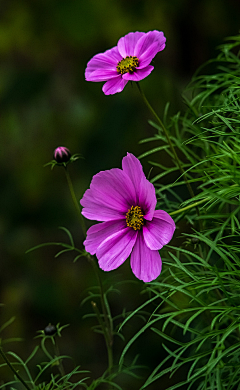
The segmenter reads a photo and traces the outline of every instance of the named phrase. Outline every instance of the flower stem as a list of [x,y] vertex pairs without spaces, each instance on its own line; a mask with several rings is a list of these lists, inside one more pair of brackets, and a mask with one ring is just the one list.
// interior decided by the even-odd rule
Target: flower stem
[[185,172],[182,166],[170,137],[169,136],[168,132],[162,121],[157,114],[147,99],[138,82],[136,82],[137,86],[142,97],[145,103],[153,115],[156,119],[162,129],[164,133],[170,148],[173,154],[175,160],[181,173],[182,174],[187,187],[191,197],[195,197],[191,186],[186,177]]
[[[99,271],[94,258],[89,254],[87,257],[94,269],[95,274],[97,279],[100,291],[100,297],[102,310],[103,314],[104,322],[103,322],[99,312],[97,316],[105,338],[106,346],[108,354],[108,365],[109,373],[111,372],[113,365],[113,357],[112,350],[113,340],[111,323],[109,319],[109,316],[105,302],[104,296],[104,292],[102,282],[99,273]],[[86,229],[84,219],[81,213],[80,204],[77,200],[74,190],[71,178],[66,165],[65,172],[72,199],[75,207],[77,209],[80,219],[82,230],[86,237]],[[93,304],[94,311],[98,310],[95,303],[95,307]]]
[[67,166],[65,166],[65,172],[69,189],[70,191],[73,202],[76,209],[80,218],[81,227],[83,232],[84,236],[86,235],[86,230],[85,223],[83,217],[81,213],[80,204],[77,200],[74,190],[71,178],[69,173],[67,169]]
[[0,348],[0,353],[6,363],[12,371],[17,378],[24,386],[27,390],[31,390],[29,386],[26,383],[21,377],[10,362],[7,357],[3,351],[1,347]]
[[[65,371],[63,366],[62,359],[59,358],[58,363],[58,368],[61,376],[63,377],[65,375]],[[55,337],[55,341],[54,348],[55,356],[58,357],[60,356],[58,345]]]
[[104,320],[104,322],[103,322],[95,302],[92,302],[92,305],[97,315],[98,320],[100,325],[102,328],[105,339],[107,349],[108,357],[108,369],[110,374],[113,366],[113,354],[112,350],[113,342],[112,328],[108,312],[106,306],[105,302],[102,282],[100,277],[98,268],[93,258],[89,254],[89,258],[88,258],[92,265],[99,285],[100,291],[100,298],[101,304]]
[[100,313],[96,303],[92,301],[91,303],[94,310],[98,319],[98,321],[102,329],[104,336],[107,348],[108,356],[108,367],[109,373],[110,375],[113,365],[113,360],[112,345],[109,341],[109,334],[103,321]]

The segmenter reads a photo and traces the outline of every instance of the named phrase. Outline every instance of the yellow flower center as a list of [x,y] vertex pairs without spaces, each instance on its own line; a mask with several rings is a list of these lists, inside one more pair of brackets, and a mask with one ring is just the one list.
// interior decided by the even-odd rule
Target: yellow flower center
[[137,57],[135,56],[128,56],[118,62],[117,68],[117,72],[123,74],[128,73],[132,74],[137,66],[139,66],[139,61]]
[[138,206],[133,207],[132,205],[131,209],[129,209],[126,215],[126,222],[128,227],[132,227],[135,230],[140,230],[144,223],[142,211],[140,207]]

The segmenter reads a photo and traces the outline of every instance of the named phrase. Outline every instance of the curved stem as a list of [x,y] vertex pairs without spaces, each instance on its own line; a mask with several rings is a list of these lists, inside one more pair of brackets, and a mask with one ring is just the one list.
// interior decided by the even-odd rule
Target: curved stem
[[185,175],[185,172],[182,166],[175,149],[169,136],[168,132],[165,127],[162,121],[157,114],[147,99],[138,82],[136,82],[137,86],[142,97],[145,103],[153,115],[156,119],[162,129],[164,133],[170,148],[173,154],[175,160],[181,173],[182,174],[187,187],[191,197],[194,197],[194,194],[192,188]]
[[109,341],[109,334],[104,323],[102,319],[96,303],[92,301],[91,303],[94,310],[98,319],[98,321],[102,329],[106,344],[107,348],[108,358],[108,367],[109,373],[110,375],[113,365],[113,359],[112,346],[110,342]]
[[[95,261],[91,255],[89,254],[87,257],[94,269],[95,274],[99,285],[100,293],[100,297],[103,316],[105,322],[103,322],[100,314],[98,310],[99,316],[97,313],[98,308],[95,303],[92,305],[97,315],[98,320],[103,332],[105,339],[107,350],[108,356],[108,360],[109,374],[113,366],[113,356],[112,351],[113,339],[113,335],[112,328],[104,297],[104,292],[102,282],[100,277],[98,268]],[[67,180],[71,195],[74,205],[78,212],[80,219],[82,230],[86,237],[86,229],[84,219],[81,213],[80,204],[77,200],[74,190],[71,178],[66,165],[65,172]]]
[[7,357],[3,351],[1,347],[0,348],[0,353],[6,363],[12,371],[17,378],[24,386],[27,390],[31,390],[29,386],[26,383],[21,377],[10,362]]
[[112,328],[111,324],[107,310],[105,302],[102,282],[100,277],[98,268],[95,262],[89,254],[88,258],[92,265],[99,285],[100,291],[100,298],[103,315],[104,319],[104,324],[101,318],[100,314],[96,305],[93,301],[92,305],[97,315],[98,319],[103,331],[106,343],[107,350],[108,354],[108,365],[109,373],[111,372],[113,365],[113,351],[112,353],[113,339]]
[[86,230],[85,223],[83,217],[81,213],[80,204],[77,200],[74,190],[71,178],[66,166],[64,170],[65,170],[65,172],[69,189],[70,191],[73,202],[76,209],[80,218],[81,227],[83,232],[84,236],[86,235]]

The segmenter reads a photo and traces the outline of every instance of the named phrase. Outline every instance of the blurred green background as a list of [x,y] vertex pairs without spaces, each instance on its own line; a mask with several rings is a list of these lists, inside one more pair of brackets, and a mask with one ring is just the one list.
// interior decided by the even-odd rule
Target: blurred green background
[[[41,243],[56,241],[67,241],[66,234],[57,227],[64,226],[72,232],[76,245],[81,249],[83,238],[80,230],[78,218],[72,205],[63,170],[57,166],[53,171],[44,165],[52,159],[53,150],[58,146],[67,146],[73,153],[81,153],[84,158],[69,167],[78,200],[89,185],[92,175],[102,170],[121,166],[121,160],[127,151],[139,155],[149,147],[145,144],[139,145],[140,140],[154,134],[153,128],[147,123],[150,116],[135,86],[128,83],[123,92],[112,96],[105,96],[102,91],[102,83],[85,82],[84,75],[86,64],[92,56],[116,45],[119,38],[131,31],[147,31],[155,29],[163,31],[167,39],[166,49],[157,55],[154,61],[155,68],[152,74],[140,84],[160,116],[166,103],[170,101],[170,114],[184,108],[181,98],[182,91],[199,65],[216,55],[216,46],[222,43],[225,37],[239,33],[240,2],[235,0],[139,0],[100,0],[1,0],[0,5],[0,170],[1,184],[0,201],[1,265],[0,280],[1,302],[5,305],[0,308],[0,325],[14,315],[17,320],[4,332],[3,337],[22,337],[26,340],[18,344],[9,344],[10,348],[26,357],[37,342],[33,337],[49,323],[72,324],[64,331],[60,346],[62,353],[72,355],[77,364],[81,364],[83,368],[92,370],[94,377],[102,374],[106,367],[106,353],[101,337],[90,330],[95,321],[82,319],[83,314],[91,312],[90,302],[82,307],[80,302],[87,294],[86,289],[96,284],[92,269],[84,258],[73,264],[73,255],[67,254],[55,259],[56,247],[46,247],[25,255],[26,250]],[[145,299],[140,293],[143,286],[131,273],[128,261],[121,268],[109,274],[101,274],[107,285],[119,286],[122,295],[114,295],[109,298],[115,315],[124,309],[132,310]],[[161,358],[161,346],[155,344],[149,333],[144,340],[145,346],[140,343],[131,350],[133,356],[140,351],[140,362],[155,367]],[[126,331],[127,340],[140,322],[134,322]],[[126,378],[126,388],[139,389],[141,381],[130,385]],[[9,370],[1,370],[0,381],[9,377]],[[115,348],[118,354],[124,343],[118,340]],[[145,171],[149,171],[150,165],[143,160]],[[132,283],[120,285],[126,279]]]

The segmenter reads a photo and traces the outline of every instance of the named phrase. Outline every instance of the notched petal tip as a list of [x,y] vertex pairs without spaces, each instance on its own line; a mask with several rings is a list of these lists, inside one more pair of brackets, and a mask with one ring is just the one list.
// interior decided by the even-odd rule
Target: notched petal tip
[[129,80],[124,80],[120,75],[116,77],[107,81],[103,86],[102,91],[103,91],[105,95],[110,95],[118,93],[122,91],[126,85],[128,81]]
[[163,246],[168,244],[171,240],[173,236],[176,227],[174,221],[168,213],[163,210],[155,210],[154,215],[152,221],[147,221],[143,229],[143,234],[145,242],[149,249],[154,250],[160,250]]
[[142,234],[139,234],[132,252],[130,261],[132,270],[135,276],[140,280],[146,283],[154,280],[160,275],[162,267],[162,263],[161,258],[159,252],[154,250],[150,250],[146,245],[142,236]]

